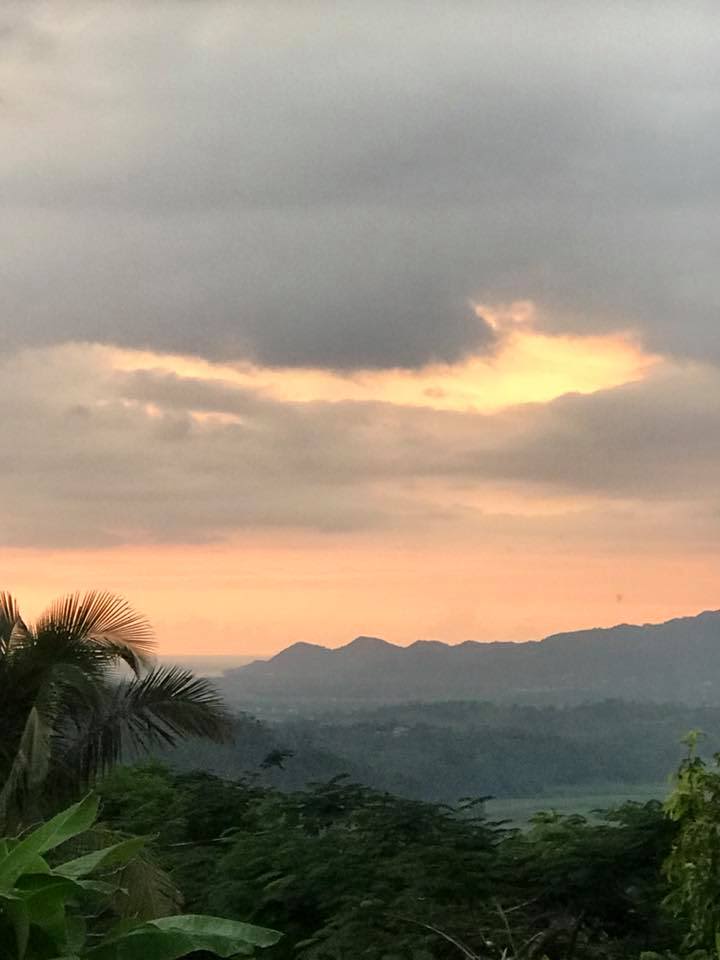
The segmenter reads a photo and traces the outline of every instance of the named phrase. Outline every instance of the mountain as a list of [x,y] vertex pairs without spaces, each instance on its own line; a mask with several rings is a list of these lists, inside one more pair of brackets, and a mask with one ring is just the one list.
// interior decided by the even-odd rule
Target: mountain
[[295,643],[272,658],[225,672],[220,685],[230,702],[281,710],[315,706],[347,706],[414,701],[487,699],[542,703],[571,703],[608,698],[712,704],[720,704],[720,611],[709,611],[694,617],[679,618],[660,624],[634,626],[629,624],[553,635],[539,641],[484,643],[470,641],[456,645],[421,640],[405,648],[374,637],[359,637],[343,647],[332,649],[308,643]]

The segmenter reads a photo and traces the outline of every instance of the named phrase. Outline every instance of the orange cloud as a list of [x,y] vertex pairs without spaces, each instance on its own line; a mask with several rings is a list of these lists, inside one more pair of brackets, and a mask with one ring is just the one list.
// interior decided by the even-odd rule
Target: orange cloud
[[474,305],[477,312],[500,334],[499,349],[492,355],[473,356],[460,363],[428,365],[416,371],[396,369],[347,373],[309,368],[267,368],[249,364],[235,365],[214,364],[197,358],[124,350],[111,350],[110,363],[119,370],[162,370],[183,376],[216,381],[260,391],[272,399],[288,402],[376,401],[441,410],[491,412],[516,404],[547,402],[566,393],[591,393],[641,379],[661,361],[659,357],[645,353],[631,335],[622,333],[602,336],[549,335],[535,329],[536,309],[530,301],[523,301],[504,306]]

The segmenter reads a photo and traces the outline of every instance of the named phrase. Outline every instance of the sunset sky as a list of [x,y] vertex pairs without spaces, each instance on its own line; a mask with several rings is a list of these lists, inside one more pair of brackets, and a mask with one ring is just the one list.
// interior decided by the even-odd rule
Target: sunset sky
[[57,594],[85,588],[113,589],[151,617],[164,653],[268,654],[299,639],[337,646],[364,632],[394,641],[529,639],[572,628],[660,620],[720,607],[720,56],[720,9],[715,3],[563,2],[172,0],[114,2],[7,0],[0,5],[0,299],[2,414],[0,420],[0,587],[13,591],[30,617]]

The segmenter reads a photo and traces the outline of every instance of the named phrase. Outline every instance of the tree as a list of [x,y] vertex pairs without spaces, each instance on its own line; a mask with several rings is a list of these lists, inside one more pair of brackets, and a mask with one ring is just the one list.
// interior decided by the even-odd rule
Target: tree
[[157,745],[172,745],[185,736],[199,736],[219,740],[229,737],[230,721],[221,700],[210,683],[184,669],[153,666],[154,636],[148,620],[133,610],[124,599],[108,593],[72,594],[53,603],[32,626],[23,621],[15,598],[0,592],[0,822],[12,823],[39,811],[31,805],[53,803],[85,788],[129,751],[141,751]]
[[712,956],[720,955],[720,804],[720,754],[714,754],[714,770],[696,753],[701,734],[695,731],[686,738],[688,752],[675,777],[674,789],[666,803],[667,814],[677,825],[677,835],[670,855],[665,864],[665,872],[670,885],[670,893],[665,903],[686,931],[683,946],[689,950],[705,951]]

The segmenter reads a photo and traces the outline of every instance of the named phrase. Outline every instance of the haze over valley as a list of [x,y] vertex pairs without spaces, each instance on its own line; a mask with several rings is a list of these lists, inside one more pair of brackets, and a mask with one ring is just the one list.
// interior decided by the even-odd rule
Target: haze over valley
[[227,702],[241,712],[234,746],[184,745],[163,757],[183,771],[199,767],[224,777],[253,776],[284,791],[340,776],[411,798],[452,803],[464,796],[490,796],[489,811],[522,821],[544,807],[589,811],[627,799],[644,800],[665,794],[667,772],[683,753],[682,738],[693,728],[706,733],[705,753],[720,748],[720,610],[659,624],[627,625],[555,635],[536,642],[447,644],[422,640],[403,648],[366,635],[335,648],[296,642],[272,657],[225,670],[215,681]]

